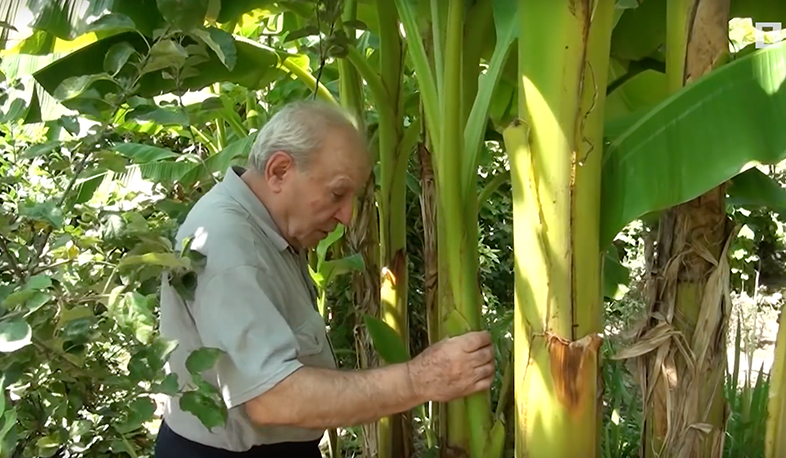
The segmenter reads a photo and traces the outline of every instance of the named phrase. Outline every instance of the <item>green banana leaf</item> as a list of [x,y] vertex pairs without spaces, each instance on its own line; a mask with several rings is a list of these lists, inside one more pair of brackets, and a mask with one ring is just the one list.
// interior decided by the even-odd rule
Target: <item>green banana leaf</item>
[[612,33],[611,50],[611,56],[623,60],[639,60],[646,57],[653,57],[659,54],[657,49],[665,43],[666,33],[666,0],[645,0],[636,7],[625,9]]
[[620,300],[628,290],[628,285],[630,281],[630,270],[620,263],[618,251],[615,246],[611,245],[606,251],[603,272],[603,293],[604,297],[614,300]]
[[372,341],[374,347],[385,362],[389,364],[403,363],[410,359],[408,351],[404,343],[395,331],[386,323],[380,319],[369,315],[364,315],[364,320]]
[[730,5],[730,17],[751,18],[754,22],[775,22],[786,23],[786,3],[782,0],[731,0]]
[[[9,96],[8,105],[16,98],[23,99],[27,105],[28,109],[24,117],[25,124],[54,120],[71,113],[39,85],[31,76],[35,72],[60,57],[57,53],[43,56],[27,55],[12,55],[4,56],[0,62],[0,70],[8,80],[13,80],[18,78],[24,87],[20,89],[8,88],[7,92]],[[7,110],[8,106],[3,106],[1,110]],[[32,132],[25,132],[32,135]]]
[[[624,64],[616,59],[612,59],[609,76],[612,82],[607,89],[608,93],[604,110],[604,116],[607,123],[615,121],[630,114],[645,109],[650,110],[668,96],[666,75],[661,69],[655,68],[659,62],[653,59],[646,59],[642,61],[632,61]],[[660,63],[661,67],[665,70],[664,64]]]
[[757,168],[752,168],[730,179],[727,191],[728,196],[727,203],[739,207],[763,207],[778,211],[786,210],[786,190],[776,181]]
[[[72,40],[87,32],[112,29],[124,23],[147,35],[152,34],[153,30],[163,25],[163,19],[158,9],[156,0],[5,0],[6,12],[5,21],[18,29],[30,28],[42,31],[52,36],[65,40]],[[29,23],[22,20],[27,18],[34,18]]]
[[786,47],[785,43],[750,53],[715,70],[666,99],[608,145],[603,157],[603,165],[600,243],[604,248],[626,224],[644,214],[671,207],[695,198],[757,164],[772,164],[786,158]]

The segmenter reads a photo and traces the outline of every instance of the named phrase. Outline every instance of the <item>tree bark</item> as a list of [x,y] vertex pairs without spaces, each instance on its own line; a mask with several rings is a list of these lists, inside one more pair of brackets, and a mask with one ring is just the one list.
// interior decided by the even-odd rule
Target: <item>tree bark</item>
[[[649,308],[649,320],[637,334],[640,339],[654,339],[668,334],[667,339],[639,358],[638,368],[645,408],[645,424],[643,430],[642,457],[661,457],[720,458],[723,453],[724,429],[728,413],[723,391],[726,365],[726,334],[730,309],[728,249],[733,237],[733,229],[725,208],[725,186],[723,185],[695,199],[664,212],[660,218],[656,254],[646,286]],[[727,52],[729,0],[698,0],[688,5],[688,35],[682,82],[688,84],[710,71],[722,55]]]

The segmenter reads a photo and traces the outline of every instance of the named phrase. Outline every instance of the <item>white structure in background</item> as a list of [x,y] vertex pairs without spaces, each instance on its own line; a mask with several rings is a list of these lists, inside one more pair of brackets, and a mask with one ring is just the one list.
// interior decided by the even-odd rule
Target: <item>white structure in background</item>
[[765,32],[771,33],[776,37],[780,35],[783,28],[781,22],[755,22],[755,48],[760,49],[776,45],[777,41],[773,43],[765,43]]

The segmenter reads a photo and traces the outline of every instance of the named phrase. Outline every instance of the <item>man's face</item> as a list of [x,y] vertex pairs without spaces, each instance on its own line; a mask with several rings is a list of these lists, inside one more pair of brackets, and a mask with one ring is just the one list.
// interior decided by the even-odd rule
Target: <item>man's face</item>
[[287,238],[304,247],[314,247],[340,223],[348,226],[352,218],[354,202],[358,191],[365,183],[370,173],[369,162],[364,151],[356,138],[341,131],[335,131],[327,134],[323,142],[322,150],[314,154],[305,171],[299,166],[286,182],[282,184],[282,193],[288,209]]

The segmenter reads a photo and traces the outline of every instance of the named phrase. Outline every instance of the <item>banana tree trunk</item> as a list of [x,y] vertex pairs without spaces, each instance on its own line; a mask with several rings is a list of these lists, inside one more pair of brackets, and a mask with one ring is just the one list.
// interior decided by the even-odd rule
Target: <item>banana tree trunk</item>
[[[438,280],[439,276],[437,250],[435,184],[431,155],[425,144],[421,142],[418,146],[418,156],[420,167],[420,178],[421,190],[420,197],[424,251],[423,255],[425,284],[425,305],[427,316],[428,339],[429,343],[437,342],[440,338],[440,324],[438,302]],[[428,403],[429,423],[426,427],[437,434],[440,439],[440,444],[445,436],[442,432],[443,421],[441,421],[443,408],[437,403]]]
[[[398,26],[398,15],[395,7],[389,0],[377,0],[380,46],[380,76],[382,89],[388,106],[379,108],[379,151],[381,179],[379,205],[381,280],[381,317],[397,334],[409,349],[409,326],[407,300],[408,274],[406,243],[407,226],[406,221],[406,175],[409,151],[402,148],[403,132],[403,105],[401,97],[403,70],[402,42]],[[408,458],[412,453],[411,417],[408,412],[381,419],[379,423],[379,456],[383,458]]]
[[[352,223],[346,234],[345,239],[351,253],[360,253],[363,258],[365,269],[352,275],[352,295],[355,305],[354,324],[354,341],[359,367],[370,368],[378,366],[377,356],[363,318],[365,315],[378,316],[380,308],[379,251],[379,233],[375,195],[376,184],[373,172],[360,193]],[[359,75],[351,63],[345,59],[338,61],[340,80],[339,92],[341,104],[352,112],[361,131],[365,132],[363,91]],[[378,452],[378,440],[377,423],[372,422],[362,425],[362,439],[361,446],[364,457],[375,458]],[[357,11],[357,3],[353,0],[347,0],[344,5],[343,22],[348,22],[356,19]],[[346,36],[354,36],[354,29],[345,26]]]
[[516,405],[516,456],[532,458],[566,458],[599,456],[599,424],[601,412],[601,394],[598,351],[602,341],[601,251],[599,245],[600,187],[604,109],[614,4],[613,0],[588,1],[520,0],[519,8],[519,118],[503,133],[510,160],[514,210],[514,246],[516,274],[514,332]]
[[[655,264],[648,278],[650,318],[638,334],[641,341],[668,334],[670,338],[639,359],[640,383],[645,397],[645,424],[643,430],[642,457],[674,457],[719,458],[723,455],[724,427],[728,415],[723,386],[727,359],[725,339],[730,309],[728,249],[733,237],[731,223],[726,214],[724,185],[691,201],[664,212],[660,218]],[[729,0],[670,0],[668,4],[667,76],[671,93],[710,71],[728,50],[728,28]]]

